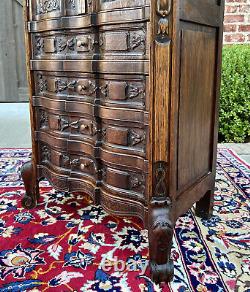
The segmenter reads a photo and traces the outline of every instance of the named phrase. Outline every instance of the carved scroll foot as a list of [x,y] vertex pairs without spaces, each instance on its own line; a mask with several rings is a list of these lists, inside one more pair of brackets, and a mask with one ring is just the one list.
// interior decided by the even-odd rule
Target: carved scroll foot
[[168,282],[172,280],[174,273],[174,267],[173,262],[170,258],[171,249],[172,245],[173,231],[174,226],[173,222],[171,218],[171,202],[169,198],[167,200],[160,202],[159,201],[151,202],[151,205],[149,219],[149,236],[150,258],[150,263],[152,279],[154,281],[157,283],[164,282]]
[[34,176],[34,174],[33,167],[31,162],[27,162],[22,166],[21,170],[21,174],[24,184],[26,192],[25,196],[23,198],[21,203],[22,203],[23,208],[27,209],[31,209],[36,207],[38,199],[39,199],[39,187],[38,182]]
[[200,217],[203,219],[209,219],[213,214],[214,193],[214,192],[210,190],[196,203],[196,207],[195,212],[196,216]]

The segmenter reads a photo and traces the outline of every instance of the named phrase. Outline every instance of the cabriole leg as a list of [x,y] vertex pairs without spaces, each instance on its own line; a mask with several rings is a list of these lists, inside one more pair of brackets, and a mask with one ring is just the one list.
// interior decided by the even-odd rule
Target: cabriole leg
[[33,168],[32,162],[27,162],[22,166],[21,170],[21,174],[24,184],[26,192],[26,193],[22,200],[22,206],[26,209],[31,209],[35,207],[36,207],[38,199],[39,199],[39,183],[35,175]]

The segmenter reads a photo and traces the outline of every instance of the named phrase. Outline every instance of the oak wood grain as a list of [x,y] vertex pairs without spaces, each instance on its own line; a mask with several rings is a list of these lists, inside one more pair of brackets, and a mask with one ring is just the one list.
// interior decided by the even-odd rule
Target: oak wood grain
[[35,207],[39,196],[39,180],[46,178],[56,189],[69,192],[82,192],[90,195],[95,204],[101,204],[106,211],[119,216],[136,216],[142,219],[149,232],[149,246],[151,277],[156,282],[170,282],[174,274],[173,261],[170,257],[175,221],[197,201],[196,214],[204,219],[212,215],[215,177],[221,57],[224,3],[216,0],[182,0],[178,1],[164,0],[108,0],[91,1],[88,7],[80,0],[74,10],[69,1],[55,0],[50,7],[47,1],[29,0],[29,6],[24,7],[26,34],[27,62],[30,96],[32,143],[32,162],[23,166],[22,173],[26,189],[23,206],[27,208]]

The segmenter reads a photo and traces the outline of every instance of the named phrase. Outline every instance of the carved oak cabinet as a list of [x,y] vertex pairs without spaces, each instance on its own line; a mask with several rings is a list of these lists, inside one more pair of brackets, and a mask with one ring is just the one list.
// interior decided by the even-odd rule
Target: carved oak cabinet
[[27,61],[30,96],[33,154],[31,162],[23,166],[22,175],[27,193],[21,202],[25,208],[32,208],[36,206],[39,195],[39,181],[45,177],[56,189],[68,192],[82,192],[91,196],[95,204],[99,204],[110,213],[121,216],[139,216],[149,231],[150,264],[152,277],[156,282],[170,281],[173,275],[173,265],[170,255],[173,232],[176,220],[196,202],[196,214],[206,218],[212,213],[216,158],[218,94],[219,90],[224,0],[26,0],[25,14]]

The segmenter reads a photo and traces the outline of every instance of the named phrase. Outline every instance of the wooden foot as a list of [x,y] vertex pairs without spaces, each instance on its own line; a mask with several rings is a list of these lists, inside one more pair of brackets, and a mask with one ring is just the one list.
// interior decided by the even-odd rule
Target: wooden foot
[[22,166],[21,170],[21,174],[24,184],[26,192],[26,193],[22,200],[22,204],[23,208],[27,209],[31,209],[35,207],[36,207],[38,199],[39,199],[39,184],[34,174],[32,163],[33,162],[27,162]]
[[196,216],[200,217],[203,219],[208,219],[212,216],[213,212],[214,195],[214,191],[209,190],[196,204],[196,207],[195,212]]
[[170,258],[172,243],[174,223],[173,218],[173,203],[168,193],[167,186],[167,163],[163,161],[157,161],[154,166],[154,183],[153,187],[154,193],[151,199],[149,207],[149,220],[148,224],[149,230],[149,244],[150,258],[151,276],[153,281],[157,283],[164,282],[169,282],[172,280],[174,273],[174,267],[173,262]]
[[162,265],[157,264],[154,262],[150,262],[151,276],[153,281],[156,283],[166,282],[167,283],[172,281],[174,274],[174,265],[172,260],[168,260],[170,261],[166,264]]
[[169,282],[172,280],[174,273],[174,267],[173,262],[170,258],[171,249],[172,245],[173,231],[174,225],[171,219],[171,203],[169,199],[163,202],[155,201],[152,202],[151,207],[149,219],[149,237],[150,259],[150,263],[152,280],[157,283],[164,282]]

